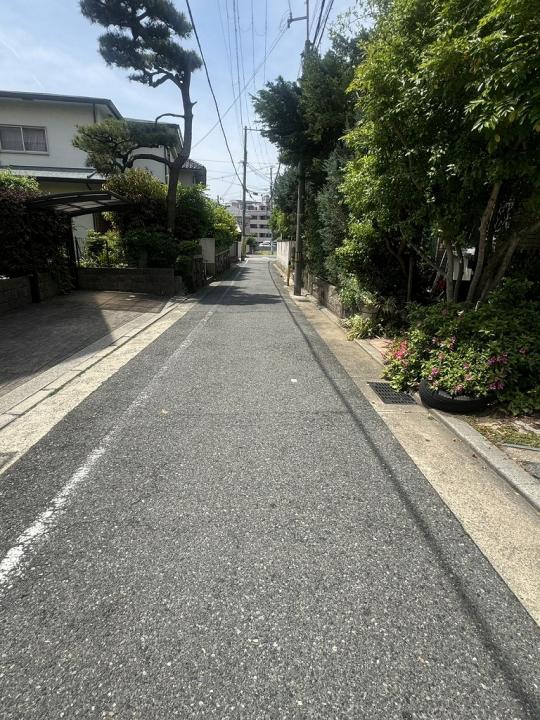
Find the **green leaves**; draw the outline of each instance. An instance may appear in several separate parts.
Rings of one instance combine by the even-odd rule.
[[[201,59],[194,51],[183,49],[178,40],[191,36],[192,28],[184,14],[177,10],[171,0],[87,0],[81,0],[80,5],[83,15],[93,22],[105,26],[107,30],[99,39],[99,50],[107,64],[134,70],[130,79],[155,87],[169,80],[181,87],[192,71],[201,67]]]

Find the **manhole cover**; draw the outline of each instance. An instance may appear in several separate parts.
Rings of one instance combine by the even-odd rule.
[[[408,394],[396,391],[387,383],[377,382],[370,382],[369,385],[385,404],[415,404],[414,398]]]

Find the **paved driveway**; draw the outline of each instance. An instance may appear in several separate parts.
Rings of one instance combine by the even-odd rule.
[[[62,718],[273,720],[537,720],[538,716],[538,631],[533,622],[296,307],[277,290],[265,260],[254,259],[230,275],[230,280],[199,295],[200,302],[54,427],[51,432],[0,477],[0,719]]]
[[[163,299],[145,295],[117,292],[76,291],[66,296],[61,296],[39,304],[34,304],[0,316],[0,396],[10,391],[36,373],[50,367],[143,313],[158,313],[166,303]]]

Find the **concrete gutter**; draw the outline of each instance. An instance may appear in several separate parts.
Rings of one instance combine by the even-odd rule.
[[[428,407],[430,413],[449,429],[460,439],[469,445],[476,455],[484,460],[487,464],[493,470],[531,505],[536,511],[540,513],[540,483],[503,452],[465,421],[456,416]],[[355,339],[355,342],[374,360],[382,366],[385,365],[379,352],[367,341]],[[417,393],[414,398],[418,404],[422,404]]]
[[[537,512],[540,512],[540,483],[503,452],[465,421],[459,418],[441,411],[429,408],[430,412],[458,437],[469,445],[474,451],[481,458],[501,477],[531,504]]]

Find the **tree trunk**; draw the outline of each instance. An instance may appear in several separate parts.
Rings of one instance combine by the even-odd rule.
[[[491,222],[496,206],[501,187],[501,182],[496,182],[493,186],[486,206],[483,212],[479,228],[479,237],[476,256],[476,264],[467,295],[467,302],[473,302],[478,284],[480,280],[484,265],[485,259],[488,233]]]
[[[454,296],[454,283],[453,279],[454,261],[453,250],[451,242],[449,240],[445,240],[447,259],[446,289],[446,299],[449,303],[453,302]]]
[[[488,277],[481,294],[479,301],[483,303],[488,293],[496,289],[505,275],[507,271],[513,256],[522,238],[527,235],[536,232],[540,227],[540,220],[531,226],[525,229],[519,233],[515,233],[510,239],[507,245],[497,271],[492,280]],[[496,263],[494,263],[493,268],[496,267]]]
[[[407,303],[410,303],[412,300],[413,278],[414,266],[414,258],[411,252],[409,255],[408,271],[407,284]]]
[[[180,87],[184,112],[184,130],[182,147],[178,155],[174,160],[170,167],[168,188],[167,193],[167,227],[170,233],[174,235],[176,220],[176,195],[178,182],[181,169],[189,158],[192,142],[193,118],[193,104],[190,98],[191,69],[186,70],[184,79]]]
[[[173,235],[175,231],[176,215],[177,187],[181,166],[175,161],[169,169],[169,176],[167,194],[167,229]]]
[[[462,248],[458,247],[458,263],[457,276],[454,287],[454,302],[459,302],[459,294],[463,276],[464,266],[464,259],[463,252]]]

